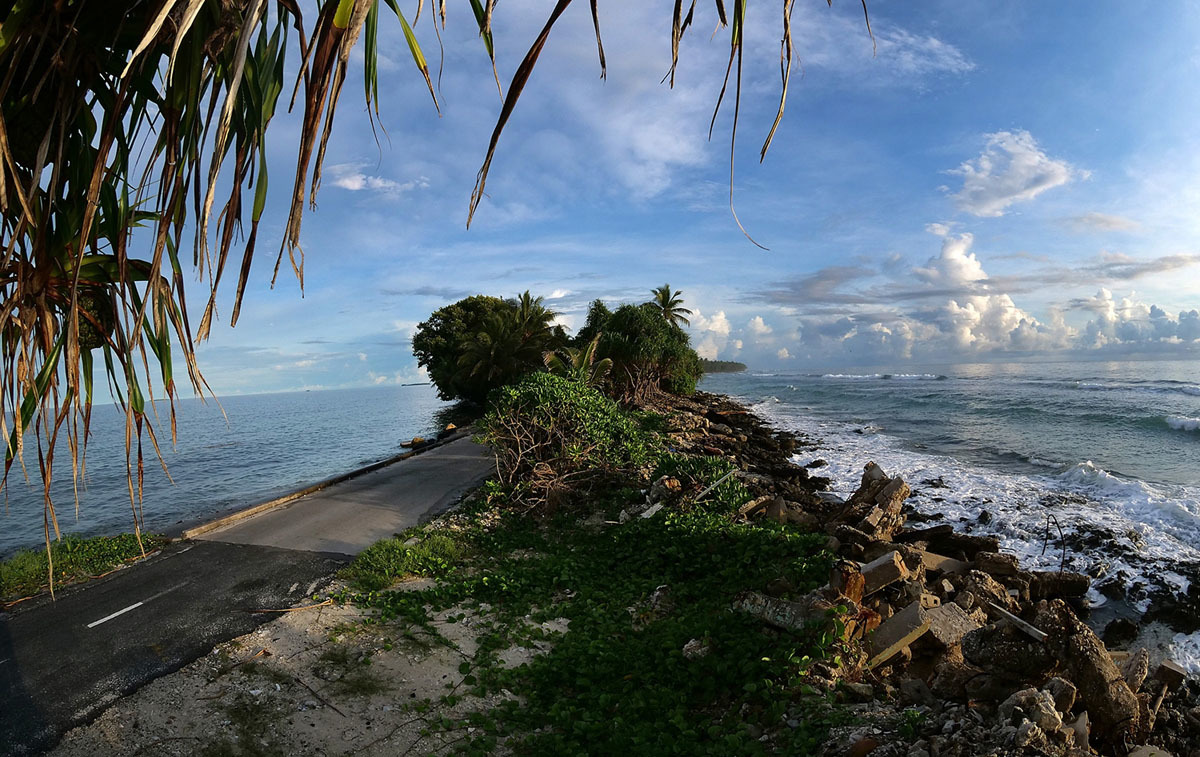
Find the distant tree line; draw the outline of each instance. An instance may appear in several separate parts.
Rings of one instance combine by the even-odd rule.
[[[573,337],[553,321],[558,315],[528,291],[512,300],[483,295],[471,296],[437,310],[417,328],[413,338],[413,352],[443,398],[483,404],[492,391],[537,371],[549,372],[592,386],[623,404],[640,404],[659,392],[690,395],[703,372],[701,362],[680,324],[686,325],[691,311],[684,307],[680,293],[665,285],[652,290],[653,298],[642,304],[622,304],[613,309],[599,299],[590,304],[584,326]]]
[[[701,368],[703,373],[735,373],[747,370],[747,366],[743,363],[732,361],[710,360],[702,358],[700,360]]]

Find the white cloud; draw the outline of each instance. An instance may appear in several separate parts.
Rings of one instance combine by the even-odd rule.
[[[963,187],[954,197],[960,209],[977,216],[999,218],[1012,203],[1028,201],[1047,190],[1067,183],[1077,177],[1086,178],[1088,174],[1073,167],[1065,161],[1051,158],[1041,149],[1028,131],[1018,130],[1013,132],[1006,131],[989,134],[983,153],[976,159],[964,163],[949,172],[963,177]]]
[[[970,285],[988,278],[977,258],[970,250],[975,238],[969,232],[958,236],[944,235],[940,255],[930,258],[924,268],[914,268],[913,273],[922,280],[930,284],[945,287],[960,287]]]
[[[423,176],[402,183],[385,177],[365,174],[362,170],[366,164],[358,163],[343,163],[329,166],[326,171],[334,186],[351,191],[367,191],[395,197],[416,189],[429,187],[429,179]]]
[[[752,317],[747,325],[747,329],[756,336],[763,336],[772,333],[772,327],[765,323],[761,315]]]
[[[776,357],[781,360],[789,359],[791,357],[788,349],[785,347],[779,349],[776,353]]]
[[[1141,224],[1134,220],[1121,216],[1094,212],[1090,212],[1085,214],[1064,219],[1065,224],[1071,229],[1079,233],[1125,231],[1134,231],[1141,228]]]
[[[561,299],[570,295],[573,293],[570,289],[554,289],[550,294],[545,296],[545,300],[552,300]]]

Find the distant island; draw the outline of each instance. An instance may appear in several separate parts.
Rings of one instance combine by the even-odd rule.
[[[747,366],[739,362],[730,361],[710,360],[701,358],[700,361],[702,372],[707,373],[732,373],[747,371]]]

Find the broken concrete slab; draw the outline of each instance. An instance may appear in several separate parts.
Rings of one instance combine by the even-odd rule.
[[[1086,596],[1091,584],[1091,578],[1084,574],[1072,572],[1044,571],[1037,571],[1030,574],[1032,578],[1030,589],[1031,599],[1036,600]]]
[[[897,581],[909,579],[910,573],[898,551],[892,551],[861,567],[861,572],[865,582],[864,595],[868,596]]]
[[[942,647],[946,648],[958,645],[966,634],[980,627],[963,609],[956,604],[950,603],[923,610],[925,617],[930,620],[930,626],[929,633],[925,638],[934,642]]]
[[[1020,566],[1018,558],[1011,554],[985,551],[975,554],[974,561],[976,569],[993,576],[1016,576],[1020,571]]]
[[[970,567],[969,563],[932,552],[928,551],[921,551],[921,557],[922,561],[927,571],[938,571],[944,574],[956,574],[966,572]]]
[[[919,602],[914,602],[895,614],[880,626],[869,639],[870,657],[867,667],[872,669],[887,661],[925,634],[933,623],[925,616]]]

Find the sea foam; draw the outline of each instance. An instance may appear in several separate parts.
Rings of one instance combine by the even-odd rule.
[[[1176,430],[1187,431],[1200,431],[1200,418],[1196,418],[1183,416],[1169,416],[1164,419],[1167,425]]]

